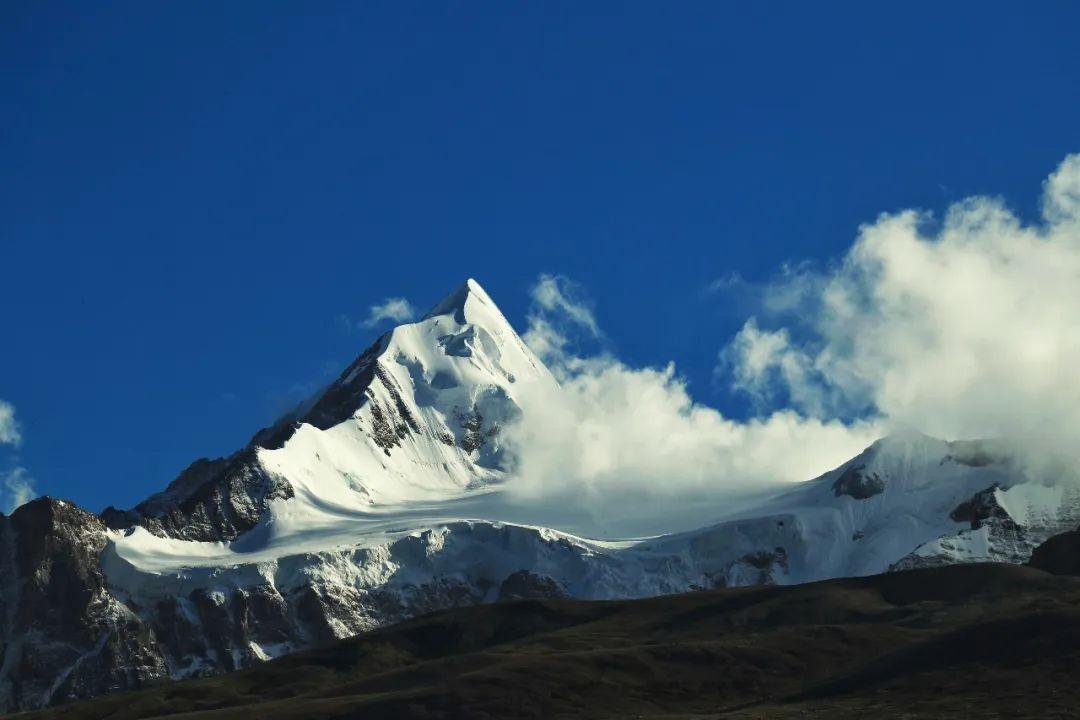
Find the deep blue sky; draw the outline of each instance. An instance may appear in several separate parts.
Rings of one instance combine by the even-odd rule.
[[[0,398],[15,404],[26,441],[16,452],[0,452],[0,469],[20,463],[37,479],[37,489],[91,506],[129,505],[162,486],[193,458],[230,452],[290,403],[343,367],[377,332],[345,331],[338,316],[361,317],[370,303],[398,294],[425,308],[469,275],[477,277],[516,324],[523,324],[530,285],[540,272],[562,273],[584,284],[617,354],[634,365],[676,362],[700,400],[739,414],[740,402],[709,382],[717,351],[744,319],[726,300],[702,291],[715,279],[735,272],[753,281],[767,278],[786,260],[837,258],[853,240],[856,226],[887,210],[913,206],[941,210],[949,201],[973,193],[1000,194],[1027,216],[1035,212],[1040,182],[1068,152],[1080,150],[1080,4],[1042,3],[435,3],[5,3],[0,9],[0,267],[5,301],[0,339]]]

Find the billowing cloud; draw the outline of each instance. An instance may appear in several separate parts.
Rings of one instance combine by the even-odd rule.
[[[802,264],[784,267],[772,283],[754,288],[732,275],[710,290],[739,293],[757,309],[719,356],[718,376],[753,398],[758,417],[739,422],[693,400],[674,368],[633,368],[609,355],[574,352],[573,335],[602,338],[591,307],[567,279],[542,275],[535,289],[526,341],[552,367],[563,388],[557,396],[536,399],[510,437],[520,459],[511,489],[519,496],[560,505],[619,525],[608,530],[659,531],[665,527],[647,527],[646,518],[678,516],[687,527],[704,518],[691,516],[703,507],[718,509],[773,483],[806,479],[843,462],[892,427],[903,426],[945,439],[1007,437],[1035,455],[1046,449],[1075,457],[1080,411],[1080,154],[1068,157],[1044,182],[1040,218],[1026,224],[998,198],[972,197],[953,204],[940,220],[916,209],[887,214],[860,228],[853,245],[841,260],[824,271]]]
[[[416,313],[413,307],[405,298],[397,297],[386,298],[383,302],[370,306],[367,318],[360,323],[362,327],[371,328],[386,320],[400,323],[410,321],[415,317]]]
[[[848,423],[806,417],[792,410],[783,410],[745,422],[728,419],[716,409],[694,402],[672,364],[662,368],[633,368],[607,354],[583,356],[567,352],[574,328],[591,339],[602,335],[592,310],[566,280],[543,276],[533,291],[534,304],[525,338],[548,363],[561,384],[561,393],[522,398],[529,409],[508,434],[517,463],[509,488],[511,495],[534,505],[547,504],[559,513],[563,528],[574,525],[567,515],[583,515],[582,525],[610,536],[664,532],[706,523],[755,492],[782,482],[804,480],[838,465],[869,445],[882,432],[875,422]]]
[[[998,198],[972,197],[953,204],[941,220],[913,209],[885,215],[861,228],[854,244],[834,269],[816,273],[804,270],[783,275],[766,288],[759,318],[751,318],[721,356],[735,386],[765,403],[781,397],[802,412],[821,417],[877,416],[944,438],[1011,437],[1030,443],[1052,443],[1060,449],[1074,448],[1080,416],[1080,155],[1071,155],[1044,182],[1041,219],[1026,224]]]
[[[0,502],[4,508],[4,512],[8,513],[37,496],[33,480],[25,469],[20,466],[5,472],[0,471],[0,485],[2,485],[2,496]]]
[[[15,409],[10,403],[0,400],[0,445],[4,444],[9,445],[18,446],[22,440],[20,428],[15,416]]]

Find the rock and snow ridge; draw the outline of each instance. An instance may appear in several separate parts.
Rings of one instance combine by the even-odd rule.
[[[950,443],[912,433],[885,437],[831,473],[797,484],[727,516],[718,507],[716,525],[646,540],[588,539],[545,527],[499,500],[513,464],[501,430],[559,386],[479,285],[470,279],[420,320],[385,333],[326,389],[227,459],[196,461],[171,484],[130,511],[106,510],[99,519],[62,501],[41,498],[0,519],[4,654],[0,672],[0,710],[11,711],[135,686],[152,680],[226,671],[432,610],[503,599],[565,595],[586,598],[639,597],[705,587],[800,582],[940,563],[997,560],[1024,562],[1039,542],[1080,522],[1080,494],[1071,483],[1044,484],[1027,479],[1022,468],[992,444]]]

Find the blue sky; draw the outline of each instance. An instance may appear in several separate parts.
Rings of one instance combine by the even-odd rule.
[[[0,470],[25,467],[39,492],[68,497],[92,508],[130,505],[163,485],[194,458],[231,452],[291,403],[332,377],[380,331],[355,327],[373,303],[398,295],[423,309],[470,275],[478,279],[516,325],[522,326],[540,273],[564,274],[589,293],[611,350],[632,367],[676,364],[695,398],[739,418],[751,407],[713,375],[718,354],[747,319],[740,297],[706,291],[719,278],[767,281],[786,262],[833,262],[850,248],[860,224],[905,207],[942,211],[949,203],[974,194],[1001,195],[1022,219],[1037,218],[1042,182],[1068,153],[1080,150],[1080,6],[1067,2],[1017,3],[731,3],[235,3],[7,3],[0,11],[0,271],[6,300],[0,354],[0,398],[15,408],[22,442],[0,446]]]

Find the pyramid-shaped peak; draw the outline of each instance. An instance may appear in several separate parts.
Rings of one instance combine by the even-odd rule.
[[[475,279],[469,278],[447,296],[425,315],[424,319],[430,318],[442,315],[453,315],[458,323],[464,323],[468,321],[469,314],[468,310],[474,303],[501,317],[501,314],[490,297]]]

